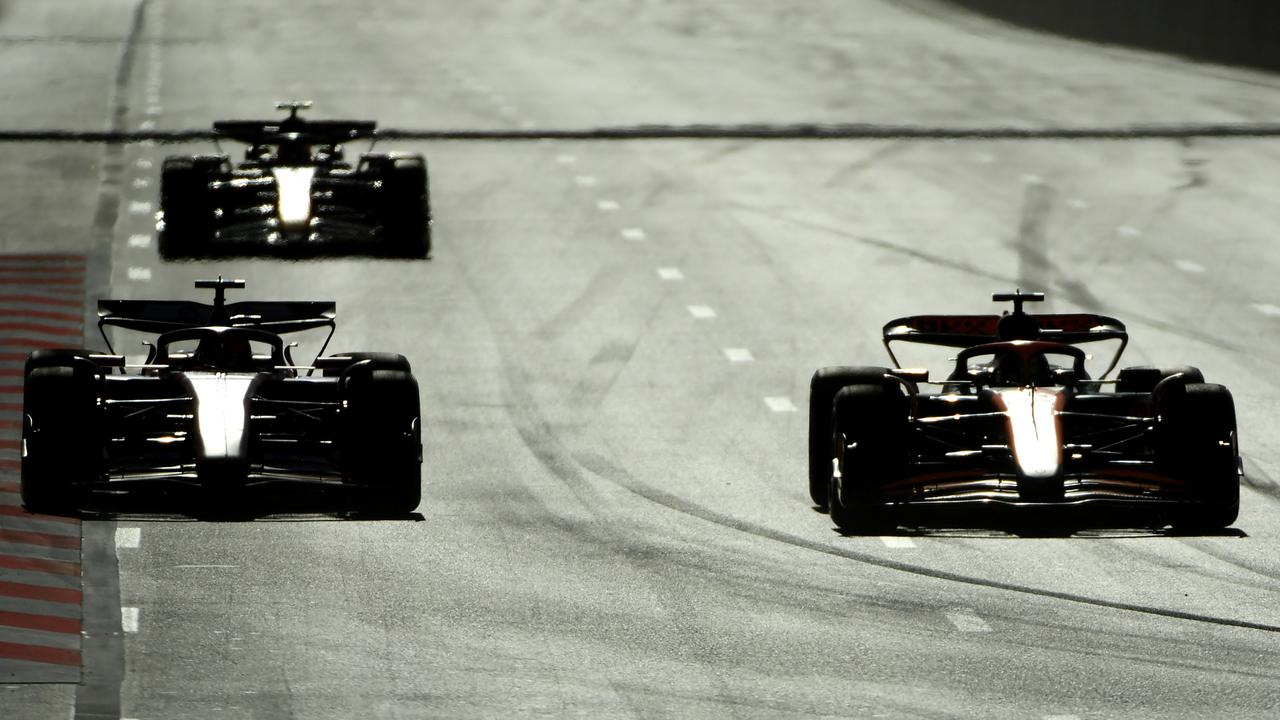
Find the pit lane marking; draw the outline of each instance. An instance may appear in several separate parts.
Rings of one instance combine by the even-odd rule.
[[[748,348],[724,348],[723,353],[730,362],[735,363],[745,363],[754,361],[754,357]]]
[[[127,633],[134,634],[138,632],[140,611],[138,607],[121,607],[121,622],[122,630]]]
[[[1280,307],[1273,304],[1261,303],[1256,303],[1251,306],[1258,312],[1269,317],[1280,317]]]
[[[764,402],[772,412],[779,413],[796,412],[798,408],[789,397],[781,396],[770,396],[764,398]]]
[[[908,537],[894,536],[881,536],[880,540],[887,548],[902,549],[916,548],[916,544]]]
[[[144,248],[151,245],[152,239],[149,234],[131,234],[128,240],[129,247]]]
[[[689,305],[687,308],[690,314],[697,319],[714,319],[717,315],[714,309],[709,306],[703,305]]]
[[[671,267],[661,267],[656,270],[658,275],[662,280],[669,281],[676,281],[683,280],[685,277],[679,268]]]
[[[618,202],[610,199],[598,200],[596,204],[597,209],[603,212],[613,212],[619,210],[621,206]]]
[[[992,629],[989,624],[976,615],[973,610],[962,608],[958,608],[944,613],[945,617],[961,632],[990,632]]]
[[[1206,268],[1203,266],[1193,261],[1184,259],[1179,259],[1174,262],[1175,267],[1183,272],[1193,274],[1198,274],[1206,272]]]
[[[152,277],[151,268],[134,266],[128,269],[128,279],[134,281],[150,281]]]
[[[136,527],[117,527],[115,534],[115,545],[117,549],[136,549],[140,547],[140,528]]]
[[[631,241],[639,241],[644,240],[647,236],[644,230],[640,228],[626,228],[621,231],[621,236],[625,239]]]

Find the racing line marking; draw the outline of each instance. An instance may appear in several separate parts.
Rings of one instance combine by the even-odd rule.
[[[643,240],[647,237],[645,231],[640,228],[626,228],[621,231],[621,235],[624,239],[632,241],[638,241]]]
[[[620,209],[620,204],[616,201],[609,199],[605,199],[603,200],[597,201],[596,206],[601,212],[612,212]]]
[[[689,312],[694,318],[701,319],[711,319],[716,317],[716,312],[710,306],[702,305],[689,305],[687,308]]]
[[[150,246],[152,239],[150,235],[146,234],[131,234],[128,240],[129,247],[142,248]]]
[[[678,268],[672,267],[663,267],[657,269],[657,273],[662,280],[671,281],[678,281],[684,279],[684,275]]]
[[[1178,259],[1173,264],[1180,270],[1186,273],[1198,274],[1206,272],[1206,268],[1203,266],[1193,261],[1184,259]]]
[[[133,634],[138,632],[140,610],[136,607],[121,607],[121,625],[124,632]]]
[[[916,548],[915,544],[909,537],[893,536],[881,536],[880,540],[888,548],[903,549]]]
[[[137,527],[117,527],[115,534],[115,544],[117,549],[136,549],[140,547],[140,533],[141,529]]]
[[[1256,303],[1252,305],[1255,310],[1264,315],[1271,317],[1280,317],[1280,307],[1272,304],[1264,304]]]
[[[771,411],[776,413],[795,412],[799,410],[789,397],[777,396],[764,397],[764,401]]]
[[[993,629],[973,611],[969,609],[959,608],[944,613],[945,617],[961,632],[989,632]]]
[[[724,348],[723,352],[729,361],[735,363],[745,363],[755,361],[752,354],[747,348]]]

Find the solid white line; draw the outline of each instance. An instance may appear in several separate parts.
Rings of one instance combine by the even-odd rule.
[[[657,268],[657,273],[661,279],[669,281],[676,281],[684,279],[684,275],[678,268],[670,267]]]
[[[645,231],[640,228],[626,228],[621,231],[621,236],[625,239],[632,241],[638,241],[643,240],[647,237]]]
[[[555,159],[557,163],[565,165],[569,165],[574,164],[576,160],[575,156],[568,154],[561,154],[557,155]]]
[[[151,235],[146,234],[131,234],[128,240],[129,247],[142,248],[150,246],[152,241]]]
[[[117,549],[135,549],[140,547],[140,528],[136,527],[117,527],[115,534],[115,544]]]
[[[152,213],[152,205],[150,202],[140,201],[131,201],[129,205],[129,213],[137,215],[144,215]]]
[[[716,313],[713,308],[705,305],[691,305],[687,307],[689,312],[694,318],[703,319],[711,319],[716,317]]]
[[[127,272],[128,279],[132,281],[150,281],[152,277],[151,268],[134,266],[129,268]]]
[[[735,363],[745,363],[755,361],[752,353],[747,348],[724,348],[723,352],[729,361]]]
[[[614,200],[606,199],[605,200],[601,200],[596,203],[596,207],[603,212],[610,212],[620,210],[620,204]]]
[[[598,181],[596,177],[591,175],[579,175],[574,178],[576,184],[583,187],[589,187],[597,185]]]
[[[1258,312],[1269,317],[1280,317],[1280,307],[1272,304],[1262,303],[1256,303],[1251,306]]]
[[[139,626],[139,618],[140,612],[138,607],[121,607],[121,622],[123,631],[127,633],[137,633]]]
[[[1142,235],[1142,231],[1135,227],[1127,225],[1116,227],[1116,233],[1122,237],[1129,238],[1133,238]]]
[[[880,539],[885,546],[889,548],[901,549],[914,548],[916,547],[915,543],[908,537],[894,536],[881,536]]]
[[[956,609],[944,613],[945,617],[959,630],[963,632],[989,632],[993,629],[970,609]]]
[[[1205,267],[1193,261],[1184,259],[1178,259],[1173,264],[1180,270],[1186,273],[1198,274],[1206,271]]]
[[[798,409],[789,397],[772,396],[770,397],[765,397],[764,401],[771,411],[776,413],[791,412],[796,412]]]

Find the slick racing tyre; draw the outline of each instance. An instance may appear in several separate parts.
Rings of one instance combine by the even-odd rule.
[[[21,462],[20,490],[23,503],[32,513],[71,515],[78,508],[83,486],[98,479],[102,471],[103,425],[98,404],[98,376],[88,359],[78,362],[69,356],[61,365],[52,357],[47,356],[39,359],[26,375],[24,386],[23,440],[25,452]]]
[[[828,508],[833,523],[843,532],[850,534],[873,534],[893,526],[892,514],[881,499],[879,489],[885,482],[901,477],[906,469],[907,400],[900,389],[882,384],[861,384],[844,387],[835,396],[833,414],[834,436],[832,440],[837,472],[831,475],[828,496]]]
[[[1181,531],[1216,531],[1230,526],[1239,516],[1239,460],[1236,421],[1233,399],[1227,388],[1218,384],[1191,383],[1173,387],[1163,392],[1157,403],[1160,465],[1163,471],[1190,483],[1195,498],[1171,520],[1174,528]]]
[[[833,366],[819,369],[811,379],[809,406],[809,491],[811,499],[816,506],[824,509],[827,505],[829,487],[832,475],[832,440],[833,434],[832,417],[833,403],[836,393],[846,386],[860,384],[884,385],[888,369],[880,367],[863,367]]]
[[[1133,366],[1121,369],[1117,377],[1116,392],[1140,392],[1149,393],[1153,391],[1160,381],[1177,374],[1182,374],[1182,380],[1187,383],[1204,383],[1204,377],[1199,369],[1191,366],[1156,367],[1152,366]]]
[[[407,373],[411,372],[411,367],[404,355],[393,353],[356,351],[331,356],[326,360],[335,360],[339,358],[347,358],[349,362],[339,367],[327,367],[322,371],[322,376],[336,377],[340,376],[359,363],[363,363],[368,369],[399,370]]]
[[[199,257],[208,253],[214,229],[214,212],[210,184],[225,158],[218,156],[206,157],[169,157],[164,160],[161,173],[160,202],[163,220],[159,230],[158,246],[161,256],[166,259]]]
[[[378,515],[399,516],[413,511],[421,502],[421,421],[417,381],[407,371],[375,368],[369,364],[351,366],[339,379],[343,400],[340,447],[344,474],[363,496],[357,508],[362,512]]]
[[[424,158],[417,155],[367,155],[362,158],[361,167],[365,172],[372,172],[381,183],[382,187],[378,203],[378,213],[383,230],[382,234],[385,254],[392,257],[425,258],[431,250],[431,235],[428,167]]]

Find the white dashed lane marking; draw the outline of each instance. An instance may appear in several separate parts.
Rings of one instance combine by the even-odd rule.
[[[118,549],[135,549],[140,547],[140,528],[136,527],[117,527],[115,534],[115,544]]]
[[[1269,317],[1280,317],[1280,307],[1273,304],[1263,303],[1256,303],[1251,306],[1258,312]]]
[[[684,275],[678,268],[672,267],[657,268],[657,273],[661,279],[669,281],[676,281],[684,279]]]
[[[1071,198],[1066,201],[1066,204],[1070,207],[1079,210],[1088,208],[1088,204],[1085,200],[1078,198]]]
[[[129,247],[142,248],[148,247],[151,245],[152,239],[150,235],[144,234],[131,234],[128,240]]]
[[[129,204],[129,213],[136,215],[146,215],[152,213],[152,205],[150,202],[140,201],[131,201]]]
[[[138,607],[121,607],[121,625],[124,632],[133,634],[138,632],[140,611]]]
[[[908,537],[894,536],[883,536],[879,538],[885,546],[889,548],[901,549],[914,548],[916,547],[915,543]]]
[[[147,178],[134,178],[131,184],[133,188],[138,189],[147,189],[150,185],[150,180]]]
[[[1133,238],[1142,235],[1142,231],[1135,227],[1127,225],[1117,227],[1115,233],[1122,237]]]
[[[1044,178],[1037,174],[1028,173],[1021,176],[1020,179],[1024,184],[1029,184],[1038,185],[1044,183]]]
[[[574,178],[576,184],[583,187],[591,187],[597,185],[598,181],[596,177],[591,175],[579,175]]]
[[[945,617],[961,632],[989,632],[993,629],[972,610],[968,609],[955,609],[944,613]]]
[[[152,277],[151,269],[147,267],[130,267],[127,272],[128,279],[132,281],[150,281]]]
[[[144,131],[147,131],[155,129],[156,125],[155,121],[151,120],[146,120],[140,123],[139,128]]]
[[[562,154],[556,156],[556,162],[560,164],[566,165],[570,165],[575,164],[576,160],[575,156],[568,154]]]
[[[716,317],[716,313],[713,308],[705,305],[691,305],[687,307],[689,312],[694,318],[701,319],[711,319]]]
[[[975,160],[980,164],[993,164],[996,160],[995,156],[988,153],[981,153],[975,156]]]
[[[1179,259],[1174,262],[1175,267],[1183,272],[1194,274],[1204,273],[1206,269],[1205,267],[1193,261],[1184,259]]]
[[[527,119],[523,119],[519,123],[520,128],[525,129],[530,129],[534,128],[538,125],[535,121]]]
[[[793,403],[789,397],[772,396],[764,398],[764,402],[772,412],[778,413],[795,412],[798,410],[797,406]]]
[[[596,203],[596,207],[603,212],[612,212],[620,209],[620,203],[610,199],[604,199],[606,200],[601,200]]]
[[[626,228],[621,231],[621,235],[624,239],[632,241],[638,241],[646,239],[646,234],[644,230],[640,228]]]
[[[148,158],[139,158],[134,161],[135,168],[144,169],[149,169],[153,167],[153,162]]]
[[[745,363],[755,361],[752,353],[747,348],[724,348],[723,352],[729,361],[735,363]]]
[[[153,104],[146,107],[146,113],[149,115],[158,115],[162,114],[163,110],[162,106]]]

